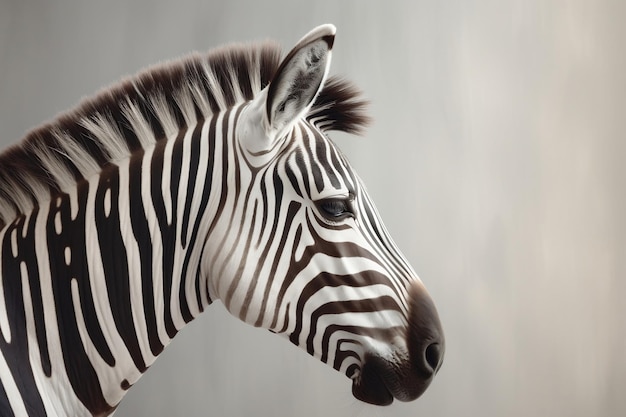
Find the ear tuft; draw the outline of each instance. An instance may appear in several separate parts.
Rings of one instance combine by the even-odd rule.
[[[280,65],[268,88],[266,107],[266,113],[269,129],[272,134],[281,135],[291,127],[297,120],[303,116],[312,105],[317,95],[321,91],[329,69],[336,28],[332,25],[323,25],[314,29],[302,38],[287,55]]]

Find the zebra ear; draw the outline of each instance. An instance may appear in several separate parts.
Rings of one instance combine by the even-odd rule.
[[[303,37],[283,60],[268,87],[265,110],[270,134],[275,137],[282,135],[311,107],[317,95],[322,88],[327,75],[331,59],[331,52],[335,37],[336,29],[333,25],[328,24],[317,27]]]

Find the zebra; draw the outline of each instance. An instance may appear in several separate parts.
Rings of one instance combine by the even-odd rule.
[[[353,397],[376,406],[416,399],[425,391],[442,364],[445,346],[441,322],[431,297],[387,232],[362,182],[327,134],[333,130],[361,134],[369,119],[361,92],[345,79],[328,75],[336,29],[330,23],[311,30],[281,59],[281,48],[272,42],[228,46],[150,68],[84,101],[77,108],[28,133],[23,140],[0,154],[0,414],[4,416],[111,415],[127,392],[184,326],[218,300],[238,319],[280,335],[351,379]]]

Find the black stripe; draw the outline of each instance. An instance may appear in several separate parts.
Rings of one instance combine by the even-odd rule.
[[[301,208],[303,204],[293,201],[292,200],[289,204],[283,227],[284,227],[280,242],[272,266],[270,273],[270,279],[265,289],[262,306],[260,319],[262,323],[262,314],[264,314],[267,304],[269,296],[269,291],[271,287],[271,283],[275,276],[278,265],[287,244],[287,237],[288,237],[294,222],[295,216]],[[288,274],[284,277],[278,277],[278,279],[283,279],[279,295],[274,306],[274,313],[272,322],[270,326],[272,329],[276,326],[278,315],[284,294],[285,290],[296,277]]]
[[[316,131],[313,131],[312,135],[316,136],[316,145],[315,150],[317,159],[325,174],[325,178],[329,180],[331,184],[334,188],[339,189],[341,185],[334,171],[332,166],[329,162],[326,154],[329,146],[328,142],[322,138],[320,133]]]
[[[94,306],[87,262],[85,227],[86,206],[89,186],[87,182],[81,182],[78,189],[77,216],[72,221],[69,195],[65,194],[59,196],[60,206],[56,207],[56,197],[51,200],[46,226],[46,230],[52,287],[64,363],[69,381],[77,397],[93,414],[106,413],[112,408],[105,400],[95,371],[87,355],[79,333],[72,299],[71,284],[72,279],[76,279],[78,286],[80,305],[89,337],[104,361],[110,366],[115,366],[115,361],[102,333]],[[55,220],[56,214],[60,215],[63,228],[60,234],[55,233]],[[65,248],[71,247],[71,263],[68,267],[63,261]]]
[[[329,343],[330,339],[335,332],[340,331],[345,333],[349,333],[376,340],[391,340],[399,334],[403,334],[403,329],[397,327],[379,328],[339,325],[329,325],[325,330],[322,340],[323,351],[322,356],[326,358],[325,363],[328,359]],[[339,371],[343,361],[350,357],[360,358],[358,354],[352,351],[348,350],[339,349],[340,342],[355,342],[355,340],[343,339],[338,339],[337,348],[335,351],[335,359],[333,362],[333,368]],[[359,365],[351,364],[346,371],[346,375],[351,377],[355,370],[359,368]]]
[[[291,342],[297,345],[303,326],[303,317],[302,313],[307,301],[319,291],[328,287],[332,287],[347,286],[353,288],[365,287],[374,283],[380,282],[386,278],[379,273],[374,271],[365,271],[360,273],[348,275],[339,275],[323,272],[309,281],[305,286],[299,296],[296,308],[296,324],[294,329],[289,337]]]
[[[204,187],[199,209],[199,213],[204,213],[208,204],[212,188],[212,184],[214,172],[215,150],[215,132],[217,120],[217,117],[213,117],[209,120],[208,137],[208,143],[209,153],[208,151],[209,158],[207,168],[206,178],[204,180]],[[198,234],[201,223],[204,220],[202,215],[199,215],[195,220],[190,240],[195,241]],[[195,289],[197,299],[197,303],[201,311],[203,310],[202,303],[202,296],[200,288],[200,280],[196,278]],[[206,242],[206,238],[203,244],[202,253],[204,253]],[[199,276],[199,267],[196,275]],[[201,136],[200,140],[205,140]]]
[[[260,181],[261,204],[262,218],[259,235],[255,246],[257,248],[260,246],[262,238],[264,234],[267,222],[269,212],[267,190],[266,184],[266,180],[267,169],[263,174],[263,175]]]
[[[184,262],[183,260],[182,275],[183,279],[181,279],[179,293],[179,299],[180,303],[185,309],[181,308],[183,313],[183,318],[186,323],[192,320],[193,317],[189,311],[186,295],[184,278],[186,278],[190,260],[191,254],[194,251],[191,249],[186,252]],[[233,123],[233,130],[237,123],[243,107],[239,106],[235,111]],[[240,178],[240,170],[238,162],[236,160],[237,186],[237,196],[239,196]],[[198,144],[202,129],[200,124],[194,133],[194,139],[198,139]],[[199,283],[196,283],[196,295],[198,302],[199,307],[201,304],[199,296]],[[192,198],[187,193],[187,202],[191,203]],[[204,210],[203,207],[201,212],[200,210],[198,217],[201,218]],[[199,156],[200,150],[199,145],[195,151]],[[195,237],[191,242],[191,248],[195,244]],[[196,278],[199,277],[199,270],[196,273]],[[195,182],[195,178],[192,179],[190,175],[190,180]],[[194,176],[197,175],[197,166],[195,172]],[[246,197],[246,203],[248,200]]]
[[[263,250],[256,268],[253,274],[248,291],[244,300],[244,304],[248,304],[256,290],[256,287],[258,283],[258,278],[266,260],[268,259],[268,255],[275,238],[276,233],[278,228],[280,212],[280,204],[276,204],[275,208],[271,231],[267,237]],[[266,220],[267,214],[269,211],[266,194],[264,194],[263,204],[264,221]],[[264,316],[264,310],[263,308],[255,324],[258,328],[262,324]],[[261,237],[265,232],[261,230],[257,246],[261,243]],[[282,194],[282,184],[276,192]],[[274,259],[278,258],[280,255],[275,255]],[[266,286],[266,295],[269,290]],[[273,175],[277,175],[275,170]],[[269,281],[267,285],[271,285]]]
[[[20,257],[26,266],[29,279],[29,283],[37,341],[39,348],[43,371],[46,376],[51,376],[51,367],[47,341],[43,307],[43,299],[39,274],[35,244],[35,227],[39,208],[35,207],[28,217],[17,219],[20,225],[25,222],[22,227],[26,227],[26,236],[24,237],[21,232],[17,234]]]
[[[8,417],[14,417],[15,415],[10,404],[8,397],[4,388],[4,384],[0,378],[0,415]]]
[[[200,159],[200,140],[203,124],[204,123],[198,123],[194,130],[191,139],[191,146],[190,153],[191,157],[188,163],[189,173],[187,185],[185,206],[182,218],[181,235],[181,240],[183,248],[186,248],[190,213],[191,211],[191,206],[197,180],[197,175]]]
[[[143,149],[135,153],[130,161],[129,168],[129,195],[137,197],[129,199],[130,209],[130,219],[134,237],[138,245],[141,274],[143,306],[146,323],[148,340],[151,351],[154,356],[158,355],[163,351],[164,346],[159,337],[158,332],[155,310],[153,288],[153,276],[152,263],[153,259],[152,244],[150,237],[150,231],[143,204],[141,182],[142,184],[142,164],[144,153]]]
[[[300,173],[299,177],[303,180],[305,190],[306,194],[310,199],[311,196],[311,190],[309,180],[309,174],[308,169],[304,160],[303,154],[301,150],[297,149],[295,152],[295,161]]]
[[[242,278],[246,263],[249,263],[249,250],[250,250],[253,233],[256,222],[256,214],[257,202],[255,202],[251,223],[247,235],[245,247],[237,269],[237,275],[232,280],[226,296],[226,300],[230,300],[236,289],[238,284]],[[240,311],[240,318],[244,321],[247,314],[249,304],[249,300],[253,293],[253,292],[250,288],[246,295],[244,302]],[[253,277],[252,281],[256,281],[255,277]]]
[[[330,146],[331,161],[330,165],[336,169],[342,177],[342,181],[346,182],[346,176],[342,166],[339,160],[338,155],[339,150],[334,146]],[[352,184],[346,184],[350,192],[354,194],[354,188]],[[337,183],[336,187],[338,188],[341,186]],[[332,185],[335,185],[334,181]]]
[[[169,142],[165,141],[156,143],[151,162],[151,196],[161,234],[162,248],[163,300],[165,329],[169,337],[173,338],[178,332],[174,324],[171,309],[173,271],[176,248],[176,233],[178,192],[182,167],[182,144],[185,131],[181,130],[174,143],[171,156],[170,187],[170,194],[172,218],[170,225],[168,222],[162,188],[163,175],[167,175],[164,171],[164,154],[166,146]]]
[[[313,341],[317,331],[317,323],[324,315],[332,315],[348,313],[360,313],[379,312],[387,310],[402,311],[396,300],[388,295],[361,300],[344,300],[326,303],[317,308],[311,315],[309,332],[306,344],[306,348],[310,355],[314,353]],[[330,338],[334,330],[329,330],[333,325],[324,330],[322,341],[322,350],[320,360],[325,363],[328,361],[329,344]],[[356,334],[361,334],[358,326],[335,325],[335,330],[345,331],[347,326],[356,329]],[[382,331],[389,331],[390,328],[386,328]],[[385,339],[376,339],[379,340],[392,340],[389,338]]]
[[[146,365],[142,355],[133,321],[132,304],[130,289],[130,280],[127,253],[120,229],[119,196],[120,191],[119,184],[119,167],[110,164],[100,177],[94,203],[94,214],[100,248],[100,253],[106,285],[109,303],[115,325],[123,341],[126,346],[137,369],[142,373],[146,371]],[[104,204],[107,191],[109,195],[110,203],[110,215],[106,216]]]
[[[285,171],[288,179],[293,189],[297,195],[301,198],[303,198],[303,194],[298,183],[298,181],[293,169],[288,162],[285,166]],[[300,152],[296,153],[296,159],[300,156],[301,156]]]
[[[223,211],[228,194],[229,185],[228,182],[228,173],[229,169],[228,158],[228,142],[223,129],[225,121],[222,124],[222,169],[220,173],[222,181],[220,192],[220,198],[216,212],[209,228],[207,236],[210,236],[220,217]],[[221,117],[227,119],[230,112],[226,111]],[[213,118],[217,120],[217,117]]]
[[[320,165],[315,157],[313,153],[317,145],[316,143],[320,141],[313,136],[308,134],[306,130],[301,128],[301,135],[302,135],[305,152],[307,152],[307,157],[309,162],[311,166],[311,172],[317,191],[320,192],[324,189],[324,178]]]
[[[184,211],[182,216],[181,239],[183,249],[187,249],[187,236],[190,213],[197,180],[197,175],[200,159],[200,141],[203,123],[199,122],[196,126],[192,134],[191,141],[191,157],[188,163],[188,177]],[[185,280],[187,277],[187,272],[195,240],[189,241],[190,245],[185,254],[182,267],[181,278],[178,291],[182,318],[187,323],[193,319],[193,315],[191,314],[185,292]]]
[[[26,324],[26,315],[21,281],[27,277],[21,277],[20,264],[24,261],[22,251],[18,249],[17,257],[13,256],[12,249],[11,236],[14,232],[19,234],[21,231],[18,225],[23,219],[8,225],[2,243],[2,287],[10,334],[10,343],[6,342],[7,337],[3,334],[0,338],[0,348],[22,399],[23,399],[29,415],[44,416],[45,412],[44,406],[36,385],[29,357],[28,336]],[[0,404],[9,404],[8,399],[5,403],[6,393],[3,388],[3,393],[0,397]]]
[[[235,150],[233,165],[233,170],[235,177],[235,185],[234,189],[228,187],[227,174],[222,173],[223,187],[222,185],[220,204],[211,227],[213,227],[221,216],[225,207],[225,203],[229,194],[234,194],[233,208],[237,207],[241,194],[240,171],[239,161]],[[236,222],[232,212],[228,218],[227,230],[234,234],[234,228],[237,228],[235,241],[224,258],[218,257],[224,260],[217,274],[218,277],[222,277],[225,269],[235,252],[237,243],[242,233],[243,224]],[[232,109],[225,113],[222,123],[222,134],[224,147],[223,150],[223,165],[228,166],[228,155],[229,144],[232,145],[233,150],[237,148],[235,141],[237,140],[232,137],[233,143],[229,143],[231,136],[229,120]],[[217,245],[218,251],[227,250],[225,244],[229,236],[225,234]],[[222,300],[227,307],[231,301],[226,297]]]

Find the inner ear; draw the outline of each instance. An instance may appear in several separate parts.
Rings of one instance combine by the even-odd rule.
[[[279,134],[285,130],[303,116],[313,103],[317,95],[322,88],[330,65],[335,29],[333,25],[325,25],[315,29],[305,36],[289,53],[282,62],[269,86],[266,104],[266,114],[269,126],[274,133]]]

